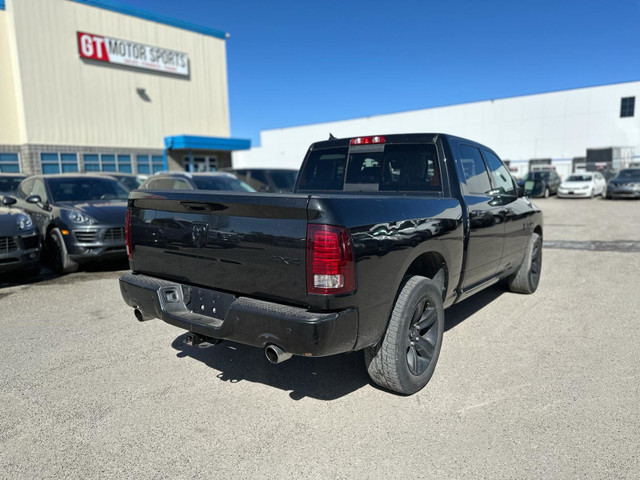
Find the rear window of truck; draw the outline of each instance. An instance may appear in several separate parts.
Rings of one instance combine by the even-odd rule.
[[[418,144],[387,144],[376,151],[364,151],[360,148],[353,148],[344,147],[315,150],[310,153],[300,180],[299,191],[369,191],[414,192],[418,191],[441,192],[442,188],[436,146],[430,143]]]

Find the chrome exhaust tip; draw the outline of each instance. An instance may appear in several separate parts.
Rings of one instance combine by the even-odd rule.
[[[155,317],[148,315],[144,314],[139,308],[135,308],[134,310],[134,314],[137,320],[141,322],[147,321],[152,319]]]
[[[283,362],[291,358],[292,354],[286,352],[279,347],[275,345],[268,345],[265,349],[265,353],[266,357],[270,363],[274,364],[278,364]]]

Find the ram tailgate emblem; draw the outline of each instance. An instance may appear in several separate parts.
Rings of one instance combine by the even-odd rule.
[[[207,239],[208,228],[208,224],[196,223],[192,223],[192,238],[193,242],[196,247],[201,247],[206,243]]]

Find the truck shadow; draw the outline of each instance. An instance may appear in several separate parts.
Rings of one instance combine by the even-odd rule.
[[[259,383],[289,392],[290,399],[300,400],[306,397],[328,401],[336,400],[368,385],[380,390],[384,391],[370,380],[365,367],[362,351],[326,357],[316,358],[293,357],[286,362],[276,365],[269,364],[262,349],[225,341],[216,346],[190,346],[184,343],[186,333],[176,338],[172,343],[172,347],[178,351],[177,356],[181,358],[189,357],[202,362],[218,372],[217,377],[222,381],[234,383],[244,381]],[[471,315],[488,305],[505,292],[504,288],[495,285],[446,310],[445,332],[459,325]]]
[[[307,358],[295,356],[283,363],[276,365],[271,364],[266,358],[263,350],[241,344],[225,341],[213,347],[191,346],[184,344],[185,334],[176,338],[171,346],[178,351],[177,357],[190,357],[203,363],[219,372],[217,376],[220,380],[233,383],[244,381],[264,384],[289,392],[289,396],[294,400],[300,400],[307,397],[328,401],[335,400],[351,393],[371,383],[365,368],[362,351],[319,358]]]

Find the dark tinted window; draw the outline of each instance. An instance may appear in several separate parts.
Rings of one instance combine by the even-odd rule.
[[[311,152],[308,159],[300,181],[299,190],[343,190],[344,174],[348,149],[345,146],[340,148],[317,150]]]
[[[193,181],[198,189],[207,190],[218,190],[237,191],[254,192],[255,190],[250,186],[234,177],[225,175],[207,176],[203,176],[193,175]]]
[[[0,177],[0,192],[5,193],[12,193],[16,191],[20,182],[26,177],[13,176],[9,177]]]
[[[52,202],[86,201],[97,200],[120,199],[126,200],[128,197],[128,192],[116,179],[89,178],[61,178],[48,178],[48,185],[52,195]]]
[[[618,173],[617,178],[640,178],[640,169],[624,169],[626,170],[622,170]]]
[[[491,186],[488,174],[479,149],[475,147],[464,145],[459,146],[460,159],[468,193],[473,194],[478,194],[482,195],[486,194],[491,190]]]
[[[435,145],[430,143],[426,144],[387,144],[378,152],[362,152],[355,148],[349,155],[345,181],[345,159],[348,151],[347,147],[312,152],[301,178],[299,190],[339,190],[354,191],[442,191],[437,154]]]
[[[483,149],[483,155],[489,170],[494,189],[499,189],[500,193],[510,195],[515,195],[515,189],[511,175],[505,166],[496,155],[489,151]]]
[[[525,176],[525,180],[548,180],[550,177],[550,172],[548,171],[538,171],[534,172],[530,172]]]
[[[389,191],[441,191],[441,184],[438,160],[435,144],[394,144],[385,146],[381,175],[380,190]]]

